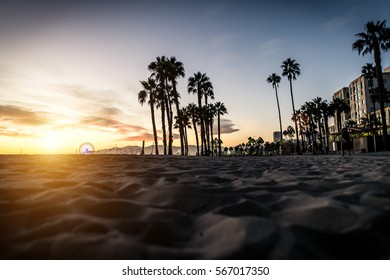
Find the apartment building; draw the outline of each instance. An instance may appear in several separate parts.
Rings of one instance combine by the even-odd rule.
[[[343,87],[332,95],[332,100],[336,98],[338,98],[345,101],[348,104],[350,104],[349,89],[348,87]],[[351,116],[350,112],[346,113],[342,113],[341,116],[341,120],[340,120],[343,127],[347,120],[348,120],[352,117]],[[329,127],[330,131],[330,133],[337,133],[337,129],[336,125],[337,121],[338,123],[337,116],[334,116],[334,125],[332,125]]]
[[[380,109],[379,102],[373,103],[370,93],[370,89],[378,87],[377,80],[370,81],[363,76],[365,75],[361,75],[349,84],[349,102],[351,110],[350,115],[351,120],[355,121],[358,125],[362,124],[364,118],[371,114],[375,112],[377,119],[381,119]],[[390,67],[386,67],[383,74],[385,89],[390,92]],[[390,117],[390,104],[386,104],[386,115],[387,123],[389,123]]]

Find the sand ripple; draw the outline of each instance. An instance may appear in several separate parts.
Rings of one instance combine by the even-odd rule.
[[[0,258],[9,259],[250,259],[390,259],[390,157],[386,154],[382,156],[357,156],[345,158],[337,156],[267,157],[226,158],[131,156],[122,155],[60,156],[0,156]]]

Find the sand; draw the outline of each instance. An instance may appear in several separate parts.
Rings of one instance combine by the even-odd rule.
[[[111,155],[62,155],[0,156],[0,259],[390,259],[390,153],[354,155],[350,157],[330,156],[241,157],[224,158]]]

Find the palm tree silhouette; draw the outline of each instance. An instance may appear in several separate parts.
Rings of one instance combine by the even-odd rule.
[[[187,105],[187,112],[189,116],[192,120],[192,126],[193,126],[196,139],[197,153],[198,156],[199,154],[199,142],[197,129],[197,125],[199,121],[199,112],[198,107],[194,104],[196,103],[191,103]]]
[[[157,133],[155,119],[155,115],[154,108],[156,100],[158,93],[158,87],[155,80],[149,77],[147,81],[142,81],[140,82],[142,85],[144,89],[139,92],[138,95],[138,99],[142,106],[148,99],[148,104],[150,105],[151,113],[152,124],[154,137],[155,147],[155,151],[156,155],[159,155],[157,137]]]
[[[202,97],[204,96],[205,92],[209,91],[210,88],[212,88],[212,82],[211,84],[209,77],[204,73],[198,72],[193,74],[190,78],[189,76],[187,90],[188,88],[188,93],[192,93],[197,95],[198,97],[198,107],[200,111],[199,117],[200,121],[201,135],[201,155],[205,154],[207,148],[205,123],[203,114],[202,109]]]
[[[178,61],[177,61],[175,57],[171,57],[167,62],[167,72],[168,80],[169,80],[172,87],[172,97],[176,107],[176,113],[178,117],[179,115],[180,109],[179,104],[179,100],[180,96],[178,92],[176,87],[177,83],[176,79],[180,77],[184,77],[185,75],[184,67],[182,62]],[[179,122],[179,130],[180,138],[181,150],[181,154],[184,155],[185,153],[184,132],[184,128],[181,122]]]
[[[287,76],[288,79],[290,84],[290,88],[291,98],[292,102],[293,114],[295,114],[295,109],[293,93],[292,84],[292,80],[296,80],[296,77],[300,75],[301,74],[300,67],[299,69],[300,65],[293,59],[289,58],[282,62],[281,67],[283,71],[282,76]],[[299,142],[299,137],[297,132],[296,137],[297,144],[296,142],[297,154],[301,154]],[[296,120],[295,123],[295,131],[298,131],[297,122]]]
[[[220,135],[221,133],[220,120],[220,116],[228,113],[226,108],[224,104],[225,103],[217,102],[215,104],[216,111],[217,109],[218,123],[218,140],[219,150],[218,155],[220,156],[222,151],[221,148],[221,139]]]
[[[375,69],[372,63],[366,63],[362,68],[362,73],[367,80],[368,80],[369,86],[369,92],[371,100],[372,104],[373,102],[373,106],[374,116],[373,116],[375,127],[377,123],[376,116],[376,108],[375,104],[378,99],[376,96],[376,94],[374,92],[373,84],[373,80],[376,76]]]
[[[386,20],[382,21],[378,21],[375,23],[372,21],[367,22],[365,26],[365,32],[363,32],[356,34],[357,39],[352,45],[352,49],[358,51],[359,55],[362,54],[363,56],[370,53],[373,53],[374,57],[379,94],[380,111],[381,111],[384,150],[387,150],[386,142],[388,133],[387,132],[387,128],[385,108],[385,90],[382,70],[381,61],[381,51],[387,51],[390,47],[390,29],[386,25]]]
[[[148,70],[152,71],[152,77],[156,79],[159,83],[160,89],[159,96],[159,106],[162,111],[162,125],[163,133],[164,155],[167,155],[167,141],[168,143],[168,154],[172,155],[172,128],[173,118],[171,106],[171,102],[170,89],[168,85],[168,66],[166,56],[156,57],[156,61],[152,62],[148,65]],[[168,122],[168,142],[166,137],[165,116]]]
[[[341,135],[341,129],[342,131],[341,124],[341,114],[344,113],[348,113],[350,112],[350,108],[349,104],[342,99],[337,97],[338,98],[333,98],[333,99],[330,104],[330,108],[331,106],[333,111],[334,110],[336,118],[336,123],[337,131],[338,135]]]
[[[275,90],[277,104],[278,110],[279,119],[280,135],[280,144],[282,144],[282,135],[283,131],[282,126],[281,115],[279,102],[277,89],[279,86],[280,81],[281,83],[281,77],[278,75],[274,73],[267,78],[267,82],[272,84],[272,86]]]

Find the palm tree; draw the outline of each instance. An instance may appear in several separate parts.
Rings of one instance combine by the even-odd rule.
[[[152,72],[151,76],[157,80],[161,89],[159,96],[160,101],[159,105],[162,111],[162,115],[166,116],[168,123],[168,154],[172,156],[172,143],[173,139],[172,130],[173,117],[172,115],[171,104],[170,89],[168,85],[168,67],[167,58],[164,56],[160,57],[156,57],[156,61],[152,62],[148,65],[148,69]],[[161,117],[163,118],[164,156],[166,153],[166,146],[167,144],[165,126],[165,117]]]
[[[312,151],[314,155],[316,151],[315,152],[314,146],[316,146],[315,127],[316,129],[315,120],[316,110],[313,102],[305,102],[301,107],[302,112],[306,114],[308,119],[307,133],[309,144],[310,147],[313,142]]]
[[[188,93],[190,93],[197,94],[198,98],[198,107],[200,111],[202,108],[202,98],[207,91],[211,88],[212,88],[212,85],[209,78],[205,73],[198,72],[193,75],[194,76],[189,77],[188,82],[188,87],[187,85]],[[202,113],[201,111],[199,117],[200,117],[201,137],[201,154],[203,155],[205,154],[206,146],[206,138],[204,117]]]
[[[272,84],[272,86],[275,90],[277,104],[278,110],[279,119],[280,135],[280,143],[282,143],[282,131],[283,133],[282,125],[280,108],[277,89],[279,86],[280,81],[281,83],[281,77],[278,75],[274,73],[267,78],[267,82]]]
[[[213,131],[214,121],[214,117],[217,116],[217,110],[215,106],[215,104],[207,104],[205,107],[206,124],[209,124],[205,127],[208,127],[208,131],[210,135],[211,139],[214,139]],[[211,150],[209,147],[209,149],[213,155],[214,153],[214,141],[211,141]]]
[[[300,65],[293,59],[289,58],[284,61],[283,62],[281,66],[283,70],[282,76],[286,76],[288,79],[290,84],[290,88],[291,98],[292,102],[293,114],[295,114],[295,109],[293,93],[292,84],[292,80],[296,80],[297,79],[295,78],[301,74],[300,67],[299,69]],[[296,137],[297,144],[296,142],[297,152],[299,154],[301,154],[299,142],[299,137],[297,132]],[[296,120],[295,123],[295,131],[298,131],[297,122]]]
[[[365,26],[365,32],[363,32],[356,34],[357,39],[352,45],[352,49],[358,51],[359,55],[362,54],[363,56],[370,53],[373,53],[374,57],[379,94],[379,99],[382,123],[383,139],[384,145],[384,149],[387,150],[386,143],[388,133],[387,132],[387,128],[385,108],[385,90],[382,70],[381,61],[381,51],[387,51],[390,47],[390,29],[386,25],[386,20],[382,21],[378,21],[375,23],[372,21],[367,22]]]
[[[221,133],[220,120],[220,116],[228,113],[226,108],[224,104],[225,103],[217,102],[215,104],[216,111],[217,109],[218,123],[218,135],[219,153],[219,157],[221,154],[221,139],[220,135]]]
[[[210,139],[212,140],[213,139],[212,130],[212,128],[210,124],[210,119],[212,122],[212,120],[209,115],[209,117],[206,116],[210,114],[209,110],[211,109],[208,106],[208,98],[214,100],[214,94],[213,87],[211,83],[207,83],[205,86],[204,96],[205,102],[205,108],[204,112],[206,115],[204,119],[205,125],[205,129],[207,144],[207,149],[208,153],[212,152],[213,151],[210,146],[210,141],[212,146],[214,146],[212,141]]]
[[[153,131],[154,136],[155,150],[156,155],[159,155],[157,137],[157,133],[155,119],[155,115],[154,108],[156,100],[158,93],[158,88],[156,82],[153,78],[148,78],[148,80],[146,81],[142,81],[140,82],[142,85],[144,89],[139,92],[138,95],[138,99],[142,106],[146,101],[149,96],[148,104],[150,105]]]
[[[349,113],[350,111],[350,107],[348,103],[344,100],[340,98],[336,97],[338,98],[333,98],[332,102],[330,104],[335,112],[336,120],[336,125],[338,134],[342,133],[341,132],[341,114],[344,113]]]
[[[323,152],[324,142],[323,144],[322,129],[322,122],[323,113],[322,109],[323,105],[323,101],[321,97],[317,97],[313,99],[313,103],[315,106],[316,118],[318,125],[319,133],[320,147],[320,151]]]
[[[176,86],[177,82],[176,79],[180,77],[184,77],[185,75],[184,67],[182,62],[178,61],[177,61],[175,57],[171,57],[167,62],[168,63],[167,67],[168,72],[167,70],[168,80],[169,80],[172,87],[172,97],[176,107],[176,112],[178,117],[179,115],[180,110],[179,105],[179,100],[180,96],[178,92],[177,91]],[[185,135],[184,134],[184,128],[181,122],[179,122],[180,146],[181,144],[181,154],[184,155],[184,150],[185,146],[184,139]]]
[[[369,92],[373,105],[374,117],[374,121],[375,125],[377,123],[376,118],[376,108],[375,104],[377,100],[377,99],[374,92],[373,84],[373,80],[376,76],[375,69],[372,63],[365,63],[367,64],[362,67],[362,73],[367,80],[368,80],[369,88]]]
[[[192,119],[192,122],[196,139],[197,153],[198,156],[199,154],[199,142],[197,130],[197,124],[199,121],[199,111],[195,103],[189,103],[186,108],[190,118]]]
[[[175,121],[174,128],[177,129],[183,128],[183,142],[184,148],[183,155],[188,155],[188,139],[187,128],[191,128],[191,125],[189,113],[188,114],[187,108],[183,108],[181,109],[180,110],[178,116],[175,116]]]
[[[337,133],[340,135],[341,135],[341,114],[344,113],[349,113],[350,111],[350,107],[348,103],[344,100],[340,98],[333,98],[332,102],[330,104],[330,108],[331,106],[335,114],[336,120]]]

